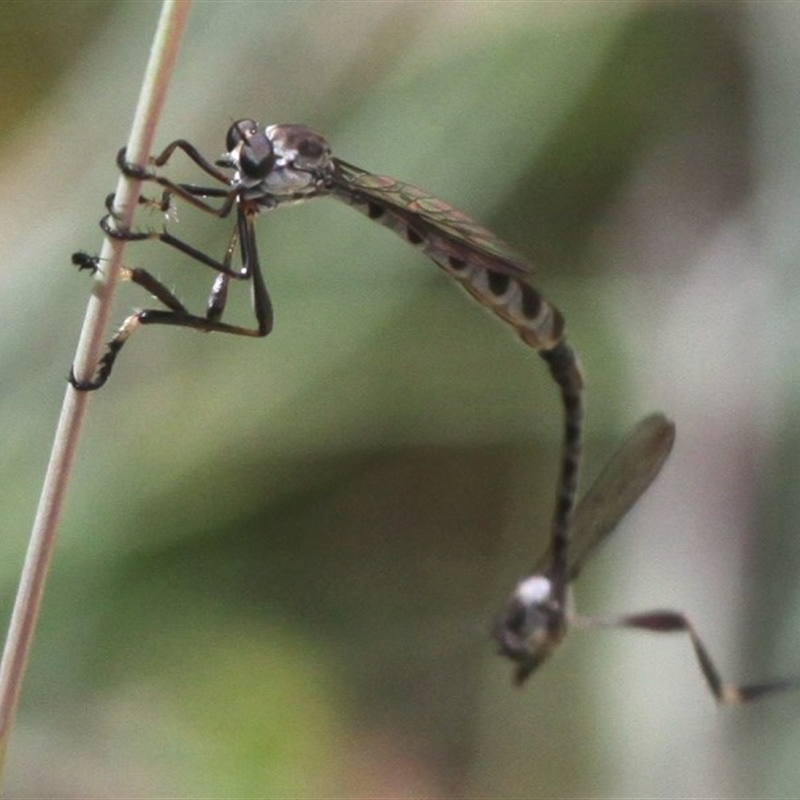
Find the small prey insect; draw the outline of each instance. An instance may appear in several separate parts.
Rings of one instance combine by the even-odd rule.
[[[475,299],[511,326],[523,341],[541,355],[559,388],[564,411],[562,450],[552,531],[555,560],[564,557],[579,473],[583,413],[582,400],[583,381],[577,358],[564,336],[565,326],[562,314],[531,285],[532,272],[529,263],[488,230],[444,202],[407,183],[371,173],[333,156],[326,138],[306,126],[295,124],[260,125],[248,118],[233,122],[226,135],[226,153],[213,164],[185,139],[174,140],[144,168],[126,161],[124,149],[118,154],[118,167],[128,176],[158,185],[163,191],[162,198],[147,203],[160,210],[169,209],[172,197],[178,197],[200,210],[223,219],[234,213],[236,222],[223,257],[217,260],[164,230],[158,231],[121,230],[111,202],[100,225],[108,236],[127,241],[158,240],[216,272],[204,315],[192,314],[171,291],[144,270],[127,270],[125,277],[146,288],[165,308],[145,309],[130,315],[117,330],[90,377],[69,375],[74,389],[88,391],[101,387],[108,378],[120,349],[136,329],[143,325],[160,324],[253,337],[267,336],[273,327],[273,312],[257,253],[254,220],[259,213],[325,196],[333,197],[388,228],[429,257]],[[249,281],[256,324],[251,328],[222,322],[230,280]],[[150,169],[164,166],[178,149],[220,185],[206,186],[173,182]],[[238,249],[242,266],[236,268],[232,262]],[[219,205],[206,202],[209,198],[221,201]]]
[[[684,632],[689,636],[705,680],[719,704],[728,705],[744,703],[771,693],[800,686],[800,679],[776,681],[761,684],[742,686],[723,681],[702,641],[688,618],[681,611],[657,610],[610,617],[572,615],[569,610],[568,584],[578,577],[587,559],[610,534],[660,472],[672,449],[675,433],[674,424],[659,413],[640,421],[606,465],[577,506],[567,558],[563,563],[553,557],[558,543],[553,542],[536,565],[532,574],[517,585],[495,625],[494,635],[502,654],[516,662],[515,680],[520,685],[535,671],[563,639],[569,627],[607,627],[636,629],[659,633]]]

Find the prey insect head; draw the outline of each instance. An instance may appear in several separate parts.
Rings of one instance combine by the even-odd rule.
[[[566,633],[565,615],[559,604],[553,597],[553,586],[551,580],[542,575],[535,575],[520,581],[495,626],[493,634],[501,653],[517,663],[515,681],[520,685],[547,658]]]

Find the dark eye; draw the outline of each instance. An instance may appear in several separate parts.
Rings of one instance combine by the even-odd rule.
[[[246,141],[257,134],[258,127],[256,121],[249,119],[242,119],[233,123],[226,134],[226,148],[228,152],[232,151],[240,142]]]
[[[249,178],[262,179],[271,171],[275,161],[274,151],[271,142],[264,133],[251,133],[245,140],[239,154],[239,167],[242,173]]]

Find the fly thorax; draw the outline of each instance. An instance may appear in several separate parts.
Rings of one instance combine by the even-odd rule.
[[[323,136],[307,126],[295,124],[277,124],[269,126],[265,129],[265,135],[271,142],[275,158],[274,167],[263,179],[262,183],[265,192],[281,197],[289,197],[296,199],[319,194],[332,171],[331,150],[327,141]]]
[[[321,189],[324,184],[324,180],[315,174],[288,166],[277,165],[264,179],[252,184],[241,180],[237,182],[246,189],[242,194],[244,199],[253,199],[258,200],[263,197],[265,201],[263,205],[271,206],[281,204],[301,202],[321,193]]]

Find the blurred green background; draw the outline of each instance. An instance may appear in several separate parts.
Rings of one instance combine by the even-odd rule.
[[[540,360],[399,238],[331,200],[264,216],[258,239],[277,319],[266,342],[149,328],[130,341],[107,388],[92,397],[11,748],[5,789],[9,797],[796,797],[800,791],[800,695],[779,696],[747,709],[717,710],[683,637],[575,631],[556,657],[520,691],[487,636],[493,616],[545,545],[562,427],[557,394]],[[589,409],[584,486],[639,416],[659,408],[676,419],[679,442],[663,475],[577,586],[583,613],[677,607],[690,613],[728,679],[755,680],[800,672],[798,342],[800,234],[800,6],[791,3],[235,2],[195,4],[156,141],[186,138],[214,158],[233,119],[306,123],[326,134],[340,158],[427,188],[491,227],[535,262],[538,286],[563,310],[587,376]],[[0,133],[0,375],[0,604],[8,617],[90,284],[69,265],[73,250],[99,251],[103,198],[117,184],[114,156],[126,137],[160,6],[158,2],[0,3],[3,117]],[[193,308],[201,308],[213,276],[158,244],[130,246],[125,263],[153,270]],[[172,232],[210,252],[222,252],[230,228],[181,204]],[[120,287],[114,320],[149,302],[137,287]],[[198,180],[191,163],[176,156],[168,172],[176,180]],[[244,287],[229,305],[231,320],[250,320]]]

